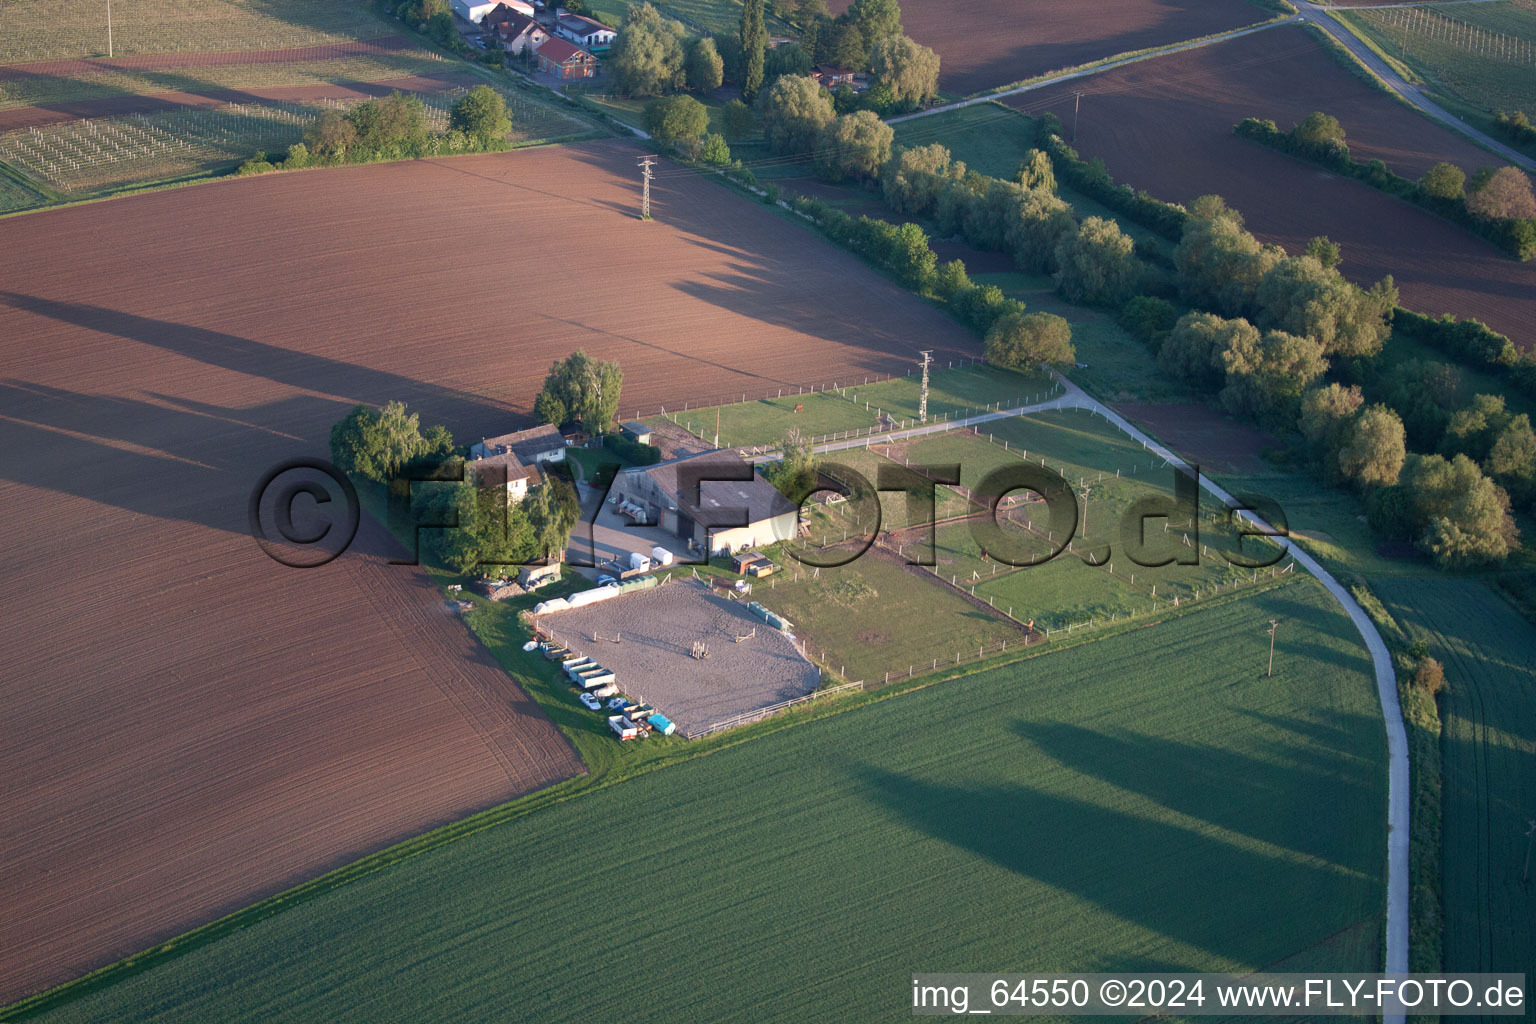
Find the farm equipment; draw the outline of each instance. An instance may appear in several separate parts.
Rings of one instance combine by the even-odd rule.
[[[759,553],[748,553],[744,552],[733,557],[733,567],[736,572],[755,577],[765,577],[772,574],[776,570],[777,566],[765,556]]]
[[[622,741],[638,738],[638,730],[634,723],[622,715],[613,715],[608,718],[609,727],[618,737]]]
[[[634,552],[629,555],[628,564],[629,569],[639,572],[646,572],[650,570],[652,566],[651,559],[647,556],[638,552]]]

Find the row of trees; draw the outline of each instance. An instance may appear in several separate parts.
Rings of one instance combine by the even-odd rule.
[[[470,90],[452,105],[447,135],[434,135],[428,124],[425,106],[419,97],[394,91],[387,97],[365,101],[344,112],[334,109],[325,110],[307,127],[303,142],[292,145],[280,166],[290,169],[319,164],[417,158],[441,153],[489,151],[505,147],[512,124],[505,99],[491,87],[482,84]],[[242,166],[243,173],[271,170],[280,163],[261,157]]]
[[[1029,152],[1011,181],[971,172],[938,143],[898,152],[881,170],[880,184],[887,203],[903,213],[933,218],[941,235],[960,235],[977,248],[1007,252],[1025,273],[1050,273],[1063,297],[1074,303],[1117,307],[1141,289],[1148,271],[1136,254],[1134,242],[1114,221],[1093,216],[1079,223],[1071,207],[1056,194],[1054,163],[1041,149]]]
[[[1462,169],[1448,162],[1437,163],[1416,181],[1395,174],[1379,158],[1364,163],[1351,158],[1343,127],[1337,119],[1322,112],[1313,112],[1294,125],[1289,132],[1281,132],[1273,121],[1247,118],[1235,127],[1236,134],[1313,161],[1360,180],[1443,216],[1494,242],[1520,260],[1536,259],[1536,198],[1529,178],[1516,167],[1483,167],[1476,172],[1470,182]]]
[[[1240,216],[1210,195],[1190,203],[1188,224],[1173,257],[1181,296],[1197,309],[1175,319],[1178,308],[1162,297],[1140,296],[1124,306],[1121,322],[1155,348],[1160,369],[1216,396],[1226,410],[1278,430],[1298,429],[1312,465],[1328,483],[1353,486],[1365,495],[1371,523],[1383,536],[1410,540],[1446,567],[1503,560],[1519,537],[1509,510],[1511,495],[1524,502],[1536,495],[1536,439],[1526,418],[1507,415],[1502,398],[1480,396],[1461,409],[1455,370],[1445,364],[1414,360],[1379,370],[1396,298],[1389,280],[1362,290],[1337,274],[1338,247],[1316,238],[1303,256],[1290,257],[1277,247],[1262,245],[1244,230]],[[1323,380],[1333,360],[1342,375],[1362,378],[1381,400],[1368,405],[1360,385]]]
[[[1338,249],[1325,239],[1315,240],[1304,256],[1288,256],[1280,246],[1262,244],[1244,228],[1242,216],[1217,196],[1202,196],[1189,205],[1189,221],[1173,256],[1179,292],[1190,305],[1232,317],[1248,317],[1263,328],[1283,331],[1319,342],[1325,356],[1367,358],[1379,352],[1389,332],[1398,292],[1389,276],[1366,290],[1346,280],[1337,270]]]
[[[683,90],[710,92],[727,80],[740,86],[747,102],[754,102],[781,76],[807,76],[815,63],[830,63],[857,71],[873,71],[874,83],[866,97],[855,98],[850,90],[840,99],[846,113],[858,108],[882,111],[909,109],[932,98],[936,92],[940,60],[937,54],[900,34],[900,11],[894,0],[857,0],[844,15],[831,19],[822,0],[790,13],[802,20],[807,35],[800,41],[769,49],[764,0],[745,0],[738,32],[728,36],[691,36],[683,23],[664,17],[649,2],[629,7],[608,59],[618,93],[629,96],[660,96]],[[843,41],[837,52],[826,52],[835,36]]]

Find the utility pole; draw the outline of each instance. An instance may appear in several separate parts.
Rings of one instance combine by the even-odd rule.
[[[652,178],[652,171],[655,162],[653,158],[648,155],[639,160],[639,165],[642,169],[643,177],[643,186],[641,220],[650,220],[650,189]]]
[[[1078,126],[1078,117],[1082,92],[1074,92],[1074,109],[1073,144],[1077,144]]]
[[[717,421],[714,436],[714,443],[716,448],[719,448],[719,437],[720,415],[721,411],[720,406],[717,406]]]
[[[1273,671],[1273,662],[1275,637],[1278,624],[1278,620],[1270,620],[1268,631],[1271,641],[1270,645],[1269,658],[1267,677],[1272,677]]]
[[[1082,502],[1081,533],[1086,544],[1087,532],[1087,528],[1088,499],[1091,492],[1091,486],[1085,483],[1080,485]]]
[[[931,350],[924,350],[920,353],[922,357],[922,372],[919,409],[918,414],[919,423],[927,423],[927,405],[929,394],[929,371],[932,355]]]
[[[111,12],[111,0],[107,0],[106,6],[107,12],[108,51],[109,58],[113,57],[112,21]]]

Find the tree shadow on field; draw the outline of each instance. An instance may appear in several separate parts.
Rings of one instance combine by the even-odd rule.
[[[494,419],[501,425],[510,419],[524,420],[528,417],[489,405],[479,396],[318,354],[279,347],[220,331],[147,317],[83,303],[67,302],[0,290],[0,305],[85,329],[159,348],[198,362],[310,392],[319,392],[349,406],[361,402],[381,405],[392,400],[404,401],[422,415],[423,422],[461,422],[470,415],[478,426]],[[325,404],[317,404],[314,416],[287,423],[273,422],[273,429],[301,430],[307,421],[310,441],[326,440],[330,424],[341,417]]]
[[[683,241],[725,258],[723,266],[671,284],[677,291],[746,318],[844,346],[835,357],[873,375],[906,369],[922,347],[935,349],[939,356],[974,356],[966,330],[850,255],[806,229],[785,224],[755,201],[734,195],[688,171],[673,179],[677,167],[663,160],[652,190],[653,217],[681,234]],[[570,155],[626,182],[637,178],[634,147],[599,145],[571,148]],[[807,382],[822,382],[813,362],[806,366]],[[759,217],[766,226],[757,231]]]
[[[1336,871],[1267,855],[1177,826],[1131,816],[1088,802],[1040,792],[1015,783],[978,782],[974,787],[930,782],[868,764],[851,770],[851,782],[871,801],[923,834],[983,857],[1010,872],[1062,890],[1135,924],[1211,955],[1255,966],[1275,958],[1275,939],[1265,923],[1307,913],[1314,904],[1323,913],[1343,882]],[[1207,964],[1178,964],[1180,970],[1202,969]]]
[[[1344,748],[1288,743],[1281,737],[1255,744],[1256,755],[1124,731],[1102,732],[1067,723],[1017,721],[1013,731],[1051,758],[1079,773],[1144,796],[1162,806],[1219,827],[1325,863],[1344,872],[1372,877],[1379,866],[1378,843],[1358,843],[1360,836],[1381,834],[1379,794],[1383,780],[1377,764]],[[1373,735],[1381,726],[1359,715],[1343,715],[1344,728],[1355,735]],[[1348,807],[1369,815],[1365,820],[1337,812]]]
[[[221,415],[117,396],[78,393],[19,381],[0,382],[0,449],[8,452],[0,478],[29,488],[61,494],[163,520],[187,522],[231,533],[248,533],[247,503],[249,491],[269,468],[292,456],[320,454],[322,441],[301,439],[277,426],[337,419],[346,413],[347,404],[304,396]],[[39,501],[34,516],[40,520],[60,515],[60,507]],[[15,525],[23,538],[31,532],[24,521],[33,515],[29,507]],[[84,521],[78,512],[62,512],[66,519]]]

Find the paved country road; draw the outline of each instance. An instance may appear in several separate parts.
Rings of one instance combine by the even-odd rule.
[[[1299,18],[1307,23],[1315,25],[1347,49],[1363,63],[1392,91],[1430,117],[1461,133],[1510,162],[1528,171],[1536,172],[1536,161],[1476,129],[1429,99],[1420,87],[1410,84],[1363,42],[1329,14],[1329,10],[1366,9],[1371,7],[1330,8],[1299,0]],[[1413,6],[1404,4],[1370,5],[1389,7]],[[1466,0],[1466,2],[1490,2],[1490,0]]]

